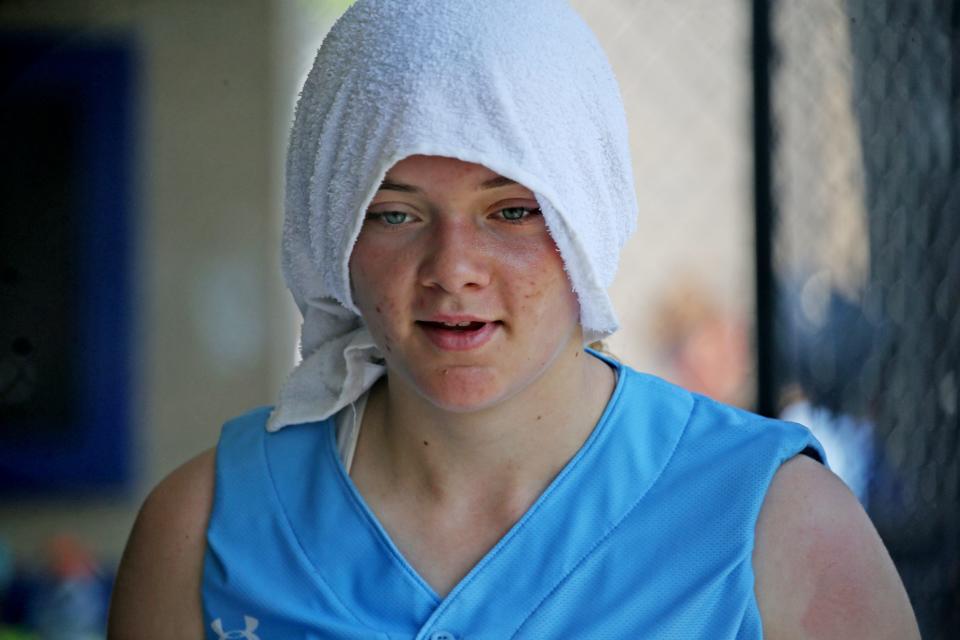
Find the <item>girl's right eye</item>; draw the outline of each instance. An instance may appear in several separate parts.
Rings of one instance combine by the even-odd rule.
[[[385,211],[383,212],[368,212],[366,216],[366,220],[378,220],[388,226],[399,226],[409,221],[412,217],[410,214],[399,211]]]
[[[391,225],[397,225],[402,224],[408,219],[408,214],[401,212],[392,211],[390,212],[385,212],[381,214],[382,219],[387,223]]]

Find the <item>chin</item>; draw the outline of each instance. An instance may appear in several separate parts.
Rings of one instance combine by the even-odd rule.
[[[452,367],[431,375],[414,383],[423,398],[440,409],[454,413],[468,413],[482,410],[493,406],[506,399],[508,394],[504,384],[490,370]]]

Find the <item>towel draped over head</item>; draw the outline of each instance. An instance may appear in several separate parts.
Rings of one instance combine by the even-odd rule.
[[[396,162],[414,154],[444,156],[482,165],[525,186],[534,193],[580,305],[580,317],[586,343],[611,335],[619,325],[606,290],[614,278],[621,248],[634,227],[637,209],[623,108],[614,75],[595,37],[565,0],[358,0],[335,24],[323,42],[299,97],[289,144],[282,252],[284,277],[303,316],[300,363],[286,380],[267,429],[324,419],[355,400],[384,372],[383,361],[351,298],[348,262],[368,206],[386,173]]]

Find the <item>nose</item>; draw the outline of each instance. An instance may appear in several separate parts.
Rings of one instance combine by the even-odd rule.
[[[419,271],[419,278],[421,285],[429,288],[440,289],[449,293],[459,293],[465,290],[480,289],[488,285],[490,281],[490,257],[484,246],[482,232],[469,220],[446,220],[435,224],[426,238],[423,256]]]

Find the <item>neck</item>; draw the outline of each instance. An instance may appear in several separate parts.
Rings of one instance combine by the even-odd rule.
[[[357,454],[382,475],[383,487],[410,495],[440,508],[456,505],[468,510],[493,508],[521,514],[544,489],[585,441],[602,414],[614,386],[614,373],[607,364],[585,352],[577,339],[561,352],[540,378],[504,401],[483,410],[463,413],[449,412],[433,405],[398,381],[388,379],[374,388],[369,401]]]

